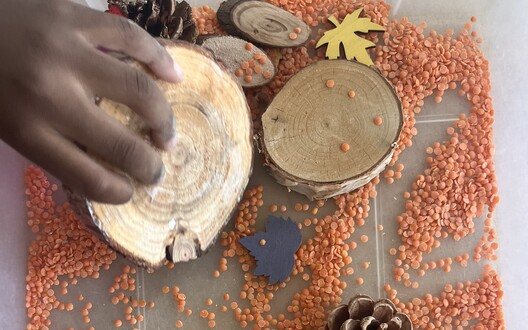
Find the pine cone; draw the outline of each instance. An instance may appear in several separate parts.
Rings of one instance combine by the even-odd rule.
[[[375,302],[369,297],[365,295],[358,295],[351,299],[348,305],[343,304],[338,306],[330,313],[326,327],[326,330],[412,330],[413,326],[408,316],[398,312],[394,304],[389,299],[382,299]]]
[[[109,5],[118,6],[125,17],[127,17],[135,22],[153,36],[172,40],[177,39],[183,40],[194,43],[198,35],[198,30],[192,16],[192,9],[189,4],[185,1],[179,3],[175,0],[147,0],[146,2],[140,1],[132,2],[128,0],[108,0]]]

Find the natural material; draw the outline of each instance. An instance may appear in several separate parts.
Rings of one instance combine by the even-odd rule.
[[[178,39],[190,42],[195,42],[198,35],[198,30],[192,16],[192,9],[186,1],[177,2],[176,0],[152,0],[131,2],[126,0],[109,0],[109,11],[115,13],[116,7],[120,8],[122,16],[127,17],[138,24],[153,36],[173,40]]]
[[[213,54],[216,60],[220,61],[232,73],[237,77],[240,84],[244,87],[254,87],[263,85],[270,82],[275,73],[275,67],[264,51],[244,40],[230,36],[207,37],[202,41],[202,46],[210,50]]]
[[[284,282],[291,273],[294,266],[294,255],[301,243],[301,233],[297,225],[290,219],[285,219],[269,216],[264,232],[258,232],[252,236],[243,237],[239,241],[244,247],[248,249],[251,255],[254,256],[257,262],[257,266],[253,273],[257,275],[269,276],[269,284],[274,284],[278,282]]]
[[[427,99],[441,102],[444,93],[459,93],[468,103],[468,115],[462,116],[447,129],[447,137],[427,148],[427,167],[404,194],[405,210],[396,218],[400,240],[389,243],[387,257],[397,265],[394,271],[396,284],[383,286],[386,296],[421,329],[461,328],[504,329],[501,278],[489,263],[484,268],[481,277],[466,275],[482,265],[473,261],[495,259],[498,245],[493,212],[498,202],[497,183],[493,160],[493,104],[490,94],[489,64],[479,48],[481,40],[469,21],[459,32],[424,32],[424,24],[415,25],[407,19],[393,20],[389,17],[389,5],[384,1],[326,0],[324,7],[320,2],[269,0],[273,4],[298,15],[307,23],[316,25],[327,20],[329,7],[339,8],[339,20],[354,8],[363,7],[366,15],[388,28],[375,51],[375,63],[383,75],[391,81],[401,98],[406,120],[399,142],[391,163],[394,174],[388,170],[381,174],[392,180],[403,173],[397,157],[408,147],[422,138],[417,135],[416,118]],[[332,209],[329,213],[320,208],[317,216],[309,216],[303,222],[303,235],[309,235],[297,252],[291,282],[268,287],[265,280],[248,272],[241,276],[238,268],[248,269],[255,261],[239,243],[239,237],[252,234],[255,224],[268,209],[293,211],[293,202],[307,203],[294,193],[282,200],[270,190],[266,194],[262,186],[250,187],[240,203],[235,219],[237,229],[222,234],[222,242],[225,247],[219,266],[221,272],[229,270],[216,280],[212,294],[224,293],[225,284],[238,286],[219,310],[232,314],[242,328],[299,329],[321,329],[326,323],[326,309],[341,302],[345,290],[355,290],[355,276],[363,276],[365,289],[376,286],[377,279],[362,273],[356,250],[364,226],[376,205],[373,201],[379,191],[379,178],[374,178],[371,182],[355,191],[326,201]],[[27,227],[37,234],[29,247],[26,304],[29,320],[28,329],[55,329],[57,320],[72,319],[72,328],[78,329],[80,307],[73,296],[60,296],[61,288],[81,284],[70,291],[102,285],[94,278],[115,275],[117,264],[113,262],[110,272],[106,271],[116,254],[78,223],[68,204],[60,204],[52,193],[56,189],[39,169],[29,168],[26,178]],[[250,104],[264,93],[271,99],[291,76],[307,65],[323,58],[323,48],[313,57],[314,42],[298,48],[272,50],[283,58],[272,83],[247,95]],[[180,314],[175,326],[190,328],[199,314],[199,309],[193,314],[178,287],[172,287],[172,293],[160,299],[172,296],[171,302]],[[459,283],[450,283],[432,293],[410,289],[411,281],[406,279],[410,274],[413,284],[426,283],[432,276],[444,283],[448,279],[438,275],[439,269],[452,270]],[[458,239],[465,237],[462,249],[475,245],[457,256],[431,261],[431,254],[439,245],[439,240],[453,247],[448,236]],[[212,7],[196,7],[195,14],[202,34],[218,33],[219,29]],[[94,299],[94,311],[89,316],[111,325],[98,290],[85,290],[85,299]],[[129,275],[129,290],[117,293],[116,303],[128,304],[135,309],[140,304],[133,298],[135,275]],[[142,315],[125,316],[122,327],[141,327]],[[484,235],[473,219],[482,208],[491,210],[482,222]],[[188,289],[207,281],[208,272],[199,275]],[[150,286],[161,277],[145,274],[146,283]],[[226,324],[218,322],[217,328],[234,327],[227,314]],[[376,249],[372,235],[370,241],[358,247]],[[254,123],[259,123],[261,112],[253,108]],[[156,323],[155,313],[146,313],[145,320]],[[127,282],[126,278],[108,289],[117,290]],[[469,272],[463,272],[464,262],[472,268]],[[284,296],[288,296],[288,306],[283,308]],[[263,206],[263,200],[277,204]],[[301,210],[308,211],[309,204],[302,205]],[[413,176],[408,167],[403,174]],[[94,277],[87,282],[80,277]],[[352,257],[357,261],[354,272]],[[175,277],[163,276],[168,282]],[[412,216],[424,212],[427,216]],[[174,264],[168,263],[167,268],[172,269]]]
[[[394,304],[389,299],[382,299],[375,302],[368,296],[364,295],[357,295],[347,304],[343,304],[338,306],[329,314],[326,330],[412,330],[413,326],[411,321],[407,315],[398,312]]]
[[[263,1],[253,0],[229,0],[222,3],[219,8],[217,14],[218,19],[223,29],[228,33],[254,42],[261,45],[276,47],[295,47],[303,44],[308,41],[311,32],[309,27],[304,22],[288,12]]]
[[[323,199],[354,190],[370,181],[381,172],[390,161],[400,135],[403,122],[403,115],[400,102],[391,85],[376,71],[362,64],[341,60],[319,61],[304,69],[291,78],[272,102],[262,117],[263,130],[261,138],[261,149],[265,156],[266,164],[279,183],[312,199]],[[384,124],[376,127],[373,122],[377,116],[383,116]],[[347,152],[341,152],[340,147],[344,142],[350,146]],[[351,99],[348,94],[352,88],[357,95]]]
[[[371,22],[369,18],[360,18],[359,16],[364,9],[360,8],[345,17],[341,23],[333,15],[327,19],[336,27],[333,29],[325,32],[323,36],[318,42],[316,46],[317,47],[327,44],[326,57],[330,59],[335,59],[340,58],[340,46],[343,45],[346,58],[348,60],[356,59],[357,61],[366,65],[374,65],[366,49],[377,46],[373,42],[356,35],[356,32],[366,33],[370,31],[386,31],[383,27],[378,24]]]
[[[175,114],[178,144],[173,151],[162,153],[166,174],[162,182],[154,186],[146,186],[136,183],[133,199],[124,205],[115,206],[86,201],[85,215],[91,217],[111,245],[141,265],[159,268],[167,259],[177,262],[198,258],[215,240],[220,230],[228,221],[240,195],[248,182],[252,164],[252,154],[251,123],[244,95],[240,87],[227,71],[222,70],[210,56],[200,48],[186,43],[177,43],[167,47],[171,56],[179,62],[187,77],[179,85],[158,81]],[[103,99],[100,105],[101,109],[137,134],[144,135],[146,130],[144,123],[128,107]]]

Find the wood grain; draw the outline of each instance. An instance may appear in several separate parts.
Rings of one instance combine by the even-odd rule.
[[[306,68],[294,76],[290,80],[272,102],[262,118],[263,129],[262,148],[271,172],[280,183],[311,198],[319,199],[331,197],[357,188],[365,184],[381,172],[390,160],[399,137],[403,123],[403,114],[400,102],[391,85],[377,71],[356,62],[340,60],[321,61]],[[376,116],[383,117],[383,124],[377,127],[373,122]],[[340,148],[342,143],[350,144],[350,150],[344,153]],[[327,87],[327,80],[333,80],[335,86],[331,89]],[[347,95],[352,89],[355,93],[354,98]]]
[[[160,152],[166,168],[166,176],[158,186],[146,186],[136,183],[132,200],[123,205],[116,206],[87,201],[86,205],[91,218],[112,246],[139,264],[152,268],[160,267],[167,259],[177,262],[186,261],[199,257],[215,240],[222,227],[227,223],[248,182],[252,166],[252,132],[248,106],[241,88],[231,75],[217,65],[214,59],[200,47],[179,43],[167,47],[173,58],[177,59],[186,75],[183,83],[175,84],[157,81],[173,108],[176,119],[176,127],[178,142],[176,148],[170,152]],[[141,119],[125,106],[108,100],[101,100],[100,109],[147,139],[146,128]]]
[[[252,0],[228,0],[221,4],[217,13],[217,17],[223,29],[230,34],[249,40],[261,45],[276,47],[296,47],[302,45],[308,41],[311,33],[309,26],[295,16],[280,8],[262,1]],[[301,32],[296,34],[296,38],[292,40],[289,36],[296,28],[300,28]]]

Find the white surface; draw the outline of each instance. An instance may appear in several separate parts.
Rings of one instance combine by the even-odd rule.
[[[495,158],[500,190],[501,202],[497,214],[500,248],[500,272],[505,286],[504,309],[508,329],[522,329],[526,312],[524,304],[528,295],[528,147],[528,131],[526,127],[528,120],[528,93],[526,89],[528,82],[528,68],[524,63],[528,48],[528,29],[524,21],[528,8],[528,2],[524,0],[512,1],[457,1],[408,0],[404,1],[394,1],[394,17],[408,16],[415,23],[425,19],[431,28],[442,29],[449,27],[459,28],[472,14],[480,18],[476,26],[485,41],[483,45],[484,52],[491,64],[494,102],[496,112],[495,141],[497,152]],[[20,242],[26,242],[29,234],[24,221],[23,205],[13,205],[22,203],[23,186],[22,175],[24,160],[0,142],[0,215],[3,226],[0,232],[0,281],[5,284],[0,293],[0,329],[25,329],[24,285],[26,251]],[[90,4],[100,9],[104,8],[104,0],[87,0]]]

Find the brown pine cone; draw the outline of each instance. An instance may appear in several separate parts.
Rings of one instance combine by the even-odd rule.
[[[343,304],[338,306],[330,313],[326,327],[326,330],[412,330],[413,326],[408,316],[398,312],[394,304],[389,299],[381,299],[375,302],[369,297],[365,295],[358,295],[351,299],[348,305]]]
[[[186,1],[178,2],[175,0],[152,0],[131,2],[130,0],[108,0],[109,5],[117,6],[121,9],[122,15],[132,20],[147,31],[153,36],[173,40],[178,39],[194,43],[198,35],[198,30],[192,16],[192,9]]]

